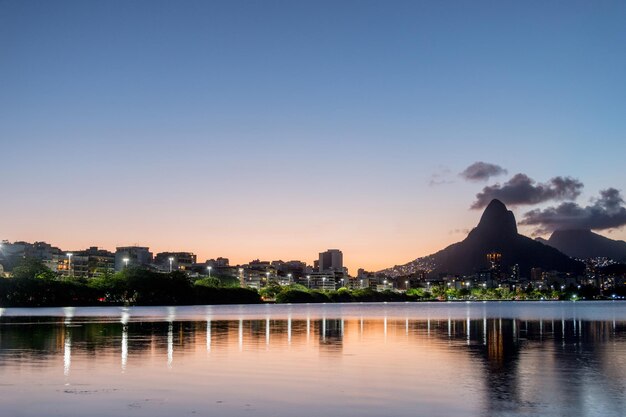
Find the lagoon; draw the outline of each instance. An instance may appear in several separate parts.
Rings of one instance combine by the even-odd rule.
[[[626,405],[626,301],[586,302],[466,302],[146,307],[25,308],[0,309],[0,408],[3,416],[431,416],[621,416]]]

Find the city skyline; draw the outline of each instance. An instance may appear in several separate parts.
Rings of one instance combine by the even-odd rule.
[[[322,248],[342,248],[347,268],[377,270],[411,261],[460,240],[480,217],[481,196],[531,185],[534,195],[521,205],[508,204],[522,224],[528,211],[572,203],[591,208],[606,189],[626,191],[622,158],[626,150],[625,83],[626,6],[617,2],[521,5],[460,3],[454,8],[432,3],[395,2],[392,8],[369,2],[263,3],[205,2],[114,2],[87,4],[68,2],[1,2],[0,7],[0,141],[2,205],[0,239],[50,242],[65,248],[114,247],[136,244],[150,246],[154,252],[191,251],[203,260],[225,255],[235,264],[255,259],[302,259],[310,263]],[[624,228],[593,229],[613,239],[626,239]],[[501,168],[483,174],[466,169],[478,162]],[[540,227],[534,217],[519,230],[529,236]]]

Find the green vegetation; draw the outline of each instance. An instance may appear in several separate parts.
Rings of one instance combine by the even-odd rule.
[[[579,287],[570,286],[561,290],[553,290],[549,288],[539,289],[529,286],[525,288],[492,288],[450,289],[443,286],[431,286],[432,298],[440,300],[562,300],[593,299],[598,297],[599,293],[597,289],[590,286]]]
[[[350,290],[344,287],[334,291],[330,291],[310,290],[301,285],[296,284],[288,286],[273,288],[271,293],[275,293],[275,301],[278,303],[324,303],[369,302],[416,301],[422,299],[416,294],[407,292],[405,293],[390,291],[379,292],[370,288]],[[262,295],[264,290],[261,290]]]
[[[347,288],[341,288],[335,291],[326,291],[310,290],[300,285],[293,285],[285,287],[273,286],[261,290],[261,295],[266,299],[271,299],[279,303],[353,302],[379,302],[428,301],[483,300],[569,300],[592,299],[597,298],[599,294],[594,287],[585,287],[579,288],[571,286],[561,291],[547,289],[539,290],[531,287],[515,289],[496,288],[451,289],[444,286],[430,286],[430,291],[424,288],[413,288],[403,292],[388,291],[378,292],[370,288],[351,290]]]
[[[87,280],[87,279],[60,276],[47,268],[40,262],[28,259],[23,261],[14,269],[12,278],[0,279],[0,307],[73,306],[96,305],[171,305],[261,303],[260,295],[253,289],[233,287],[231,282],[218,278],[203,278],[195,282],[182,272],[160,273],[138,268],[129,268],[114,274],[108,274]]]

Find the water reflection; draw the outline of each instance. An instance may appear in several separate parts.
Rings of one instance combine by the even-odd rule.
[[[113,357],[120,375],[145,390],[157,389],[164,380],[163,367],[180,384],[190,390],[180,394],[192,403],[202,400],[206,387],[187,383],[201,381],[223,396],[244,396],[248,402],[263,404],[282,415],[293,413],[296,404],[309,401],[311,409],[300,415],[317,415],[328,405],[325,400],[310,400],[302,394],[314,386],[321,397],[328,396],[340,410],[334,415],[430,415],[435,410],[444,410],[443,415],[520,415],[533,414],[584,415],[619,415],[626,405],[622,394],[626,388],[626,323],[612,312],[605,320],[588,320],[575,313],[571,317],[525,318],[496,317],[486,307],[481,311],[451,311],[431,317],[366,314],[355,316],[302,315],[298,314],[225,317],[210,311],[200,320],[181,319],[173,307],[159,320],[135,319],[126,309],[114,320],[108,317],[86,317],[71,309],[63,310],[62,317],[32,317],[4,315],[0,320],[0,372],[13,377],[22,393],[29,391],[26,381],[37,376],[56,382],[54,363],[61,357],[63,366],[58,371],[66,384],[120,384],[110,371],[101,371]],[[268,383],[272,393],[262,398],[254,394]],[[221,415],[243,415],[239,409],[222,410]],[[222,385],[207,379],[207,375],[222,381]],[[338,383],[326,383],[328,378],[338,378]],[[425,406],[423,413],[414,407]],[[338,397],[337,392],[352,393]],[[2,402],[12,404],[8,397]],[[172,411],[165,408],[163,416]]]

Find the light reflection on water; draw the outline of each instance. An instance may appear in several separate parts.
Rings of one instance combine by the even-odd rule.
[[[455,303],[312,305],[27,309],[5,309],[0,319],[0,404],[3,416],[108,416],[112,415],[161,416],[183,415],[232,416],[455,416],[506,416],[525,415],[602,416],[621,415],[626,402],[622,396],[626,389],[626,302],[544,303]]]

